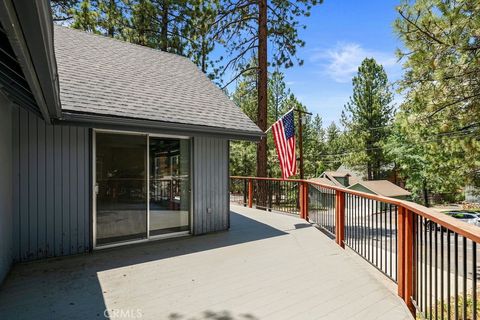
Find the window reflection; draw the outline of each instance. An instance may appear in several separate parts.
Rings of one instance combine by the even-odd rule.
[[[97,245],[101,245],[116,242],[146,238],[147,211],[146,198],[146,136],[140,135],[130,135],[106,133],[96,133],[96,191],[97,195],[96,228]]]
[[[189,140],[170,139],[150,137],[149,155],[150,157],[150,235],[153,236],[167,233],[185,231],[189,231],[189,209],[190,203],[189,188]]]

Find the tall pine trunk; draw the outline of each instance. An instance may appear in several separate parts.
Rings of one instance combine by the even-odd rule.
[[[168,0],[163,0],[162,10],[161,21],[161,45],[160,49],[166,52],[168,49],[168,25],[169,5]]]
[[[267,0],[258,0],[259,13],[258,20],[258,71],[257,88],[258,98],[257,115],[257,124],[262,131],[266,131],[267,127],[267,56]],[[267,140],[265,136],[260,142],[257,147],[257,177],[267,177]],[[266,206],[267,187],[265,183],[261,182],[258,186],[258,205],[262,207]]]
[[[423,187],[422,185],[423,190],[423,194],[424,202],[425,207],[430,207],[429,197],[427,183],[425,179],[423,182]]]
[[[111,0],[109,1],[108,16],[108,28],[107,33],[109,37],[114,37],[115,28],[114,27],[115,22],[113,18],[114,13],[115,15],[116,5],[115,0]]]

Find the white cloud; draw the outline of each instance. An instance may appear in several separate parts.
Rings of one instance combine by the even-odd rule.
[[[397,76],[400,67],[393,53],[387,53],[379,51],[369,50],[356,43],[338,43],[335,47],[326,49],[316,49],[309,59],[314,63],[317,63],[322,69],[322,73],[327,75],[336,82],[343,83],[348,83],[356,73],[361,62],[368,57],[372,57],[376,59],[378,63],[382,64],[390,76]]]

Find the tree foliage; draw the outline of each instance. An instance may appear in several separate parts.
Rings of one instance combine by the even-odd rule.
[[[378,179],[382,177],[382,170],[388,162],[383,151],[383,146],[389,134],[389,128],[393,118],[394,108],[392,104],[393,96],[390,90],[388,79],[383,67],[376,62],[373,58],[365,58],[359,67],[357,75],[353,79],[353,93],[345,107],[342,113],[342,123],[347,131],[346,147],[349,151],[349,155],[344,160],[353,167],[367,167],[367,180]]]
[[[243,73],[257,69],[258,65],[251,64],[253,58],[257,56],[259,37],[258,27],[259,11],[259,1],[253,0],[227,0],[222,2],[222,8],[214,25],[215,33],[215,39],[226,48],[226,56],[221,59],[226,61],[221,67],[221,75],[233,70],[233,77],[224,84],[226,86],[240,77]],[[297,51],[299,47],[303,47],[305,43],[299,36],[299,30],[307,27],[301,23],[301,17],[308,17],[313,6],[320,4],[323,0],[303,0],[297,1],[273,0],[267,2],[267,31],[269,47],[273,48],[269,54],[269,65],[273,67],[291,67],[296,63],[303,64],[303,60],[297,57]]]
[[[398,7],[399,17],[395,23],[396,32],[403,41],[404,49],[398,51],[398,55],[403,61],[405,73],[400,83],[400,91],[406,97],[397,115],[394,132],[387,146],[390,153],[400,167],[409,187],[418,194],[423,193],[424,203],[428,197],[428,193],[457,193],[464,186],[475,182],[480,164],[479,122],[480,114],[480,84],[478,75],[480,68],[480,39],[478,35],[480,28],[480,2],[472,0],[448,1],[444,0],[419,0],[413,3],[405,1]]]
[[[326,139],[327,138],[320,115],[314,117],[307,115],[304,119],[303,129],[304,165],[306,178],[317,177],[325,170],[330,168],[330,164],[322,155],[328,151]],[[298,101],[296,97],[286,85],[283,74],[277,71],[269,75],[269,81],[268,102],[268,124],[269,126],[282,116],[293,107],[304,111],[308,111],[306,107]],[[256,148],[256,144],[251,142],[231,142],[230,157],[230,169],[232,175],[255,175],[256,161],[255,152]],[[235,90],[232,94],[233,101],[254,121],[256,116],[256,74],[254,70],[246,73],[241,77]],[[268,153],[267,168],[268,176],[273,177],[281,177],[281,172],[274,144],[273,136],[271,132],[267,135]],[[296,112],[295,117],[295,124],[298,131],[298,115]],[[338,139],[332,137],[336,144]]]
[[[51,3],[55,20],[74,28],[117,38],[134,43],[189,57],[203,72],[207,73],[209,77],[214,78],[218,75],[219,69],[211,58],[212,52],[218,42],[213,39],[213,26],[220,7],[218,0],[115,0],[56,0]]]

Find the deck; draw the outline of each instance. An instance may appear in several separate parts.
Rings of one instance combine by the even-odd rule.
[[[343,250],[320,231],[298,218],[240,207],[232,206],[230,231],[202,236],[174,239],[99,251],[91,254],[18,265],[14,267],[0,291],[0,319],[104,319],[105,309],[112,319],[214,319],[231,320],[250,319],[412,319],[403,303],[381,278],[359,258]]]

